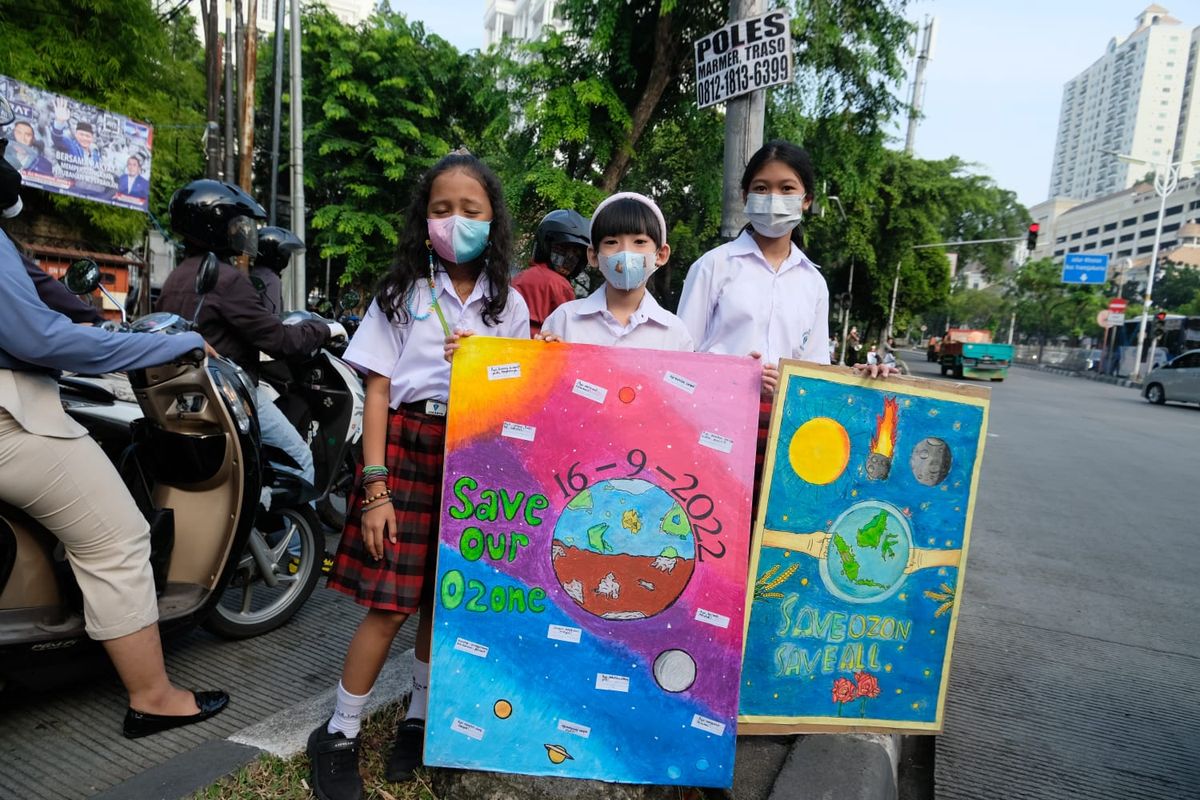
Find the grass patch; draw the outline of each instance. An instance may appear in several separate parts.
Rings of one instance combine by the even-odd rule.
[[[302,753],[288,759],[265,755],[238,771],[192,796],[192,800],[305,800],[313,797],[308,781],[310,770],[308,757]],[[391,747],[397,725],[403,715],[405,704],[397,703],[382,708],[367,719],[360,736],[360,772],[364,775],[364,800],[439,800],[429,788],[430,774],[429,769],[419,769],[414,780],[401,784],[388,783],[383,777],[385,761]]]

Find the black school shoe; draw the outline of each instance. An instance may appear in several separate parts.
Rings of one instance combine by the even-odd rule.
[[[363,783],[359,770],[358,750],[359,738],[347,738],[342,732],[328,733],[327,721],[321,723],[309,736],[306,751],[311,763],[310,782],[314,794],[318,800],[360,800],[363,793]]]
[[[386,780],[395,783],[408,781],[412,778],[416,769],[423,765],[423,743],[425,731],[425,720],[419,719],[401,720],[398,726],[395,740],[386,765],[385,776]]]
[[[197,691],[193,693],[199,712],[192,715],[162,715],[140,712],[128,707],[123,726],[123,735],[129,739],[135,739],[183,726],[204,721],[223,711],[228,705],[229,695],[222,691]]]

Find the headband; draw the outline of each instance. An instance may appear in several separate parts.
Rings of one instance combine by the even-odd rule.
[[[653,213],[660,227],[661,235],[661,243],[665,244],[667,239],[667,228],[663,214],[655,202],[650,198],[642,194],[634,192],[621,192],[612,195],[601,202],[596,208],[592,215],[592,225],[603,209],[615,201],[627,199],[634,200],[648,207]],[[589,238],[591,238],[591,231],[589,227]]]

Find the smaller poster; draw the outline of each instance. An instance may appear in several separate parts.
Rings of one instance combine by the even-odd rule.
[[[854,377],[842,369],[785,362],[773,412],[750,569],[750,600],[740,702],[739,732],[866,731],[933,733],[940,732],[987,421],[989,389],[914,378],[881,381]]]
[[[4,158],[21,172],[25,186],[129,209],[147,212],[152,164],[153,127],[149,125],[0,75],[0,92],[12,105],[16,118],[7,132],[9,142]]]
[[[732,782],[761,367],[750,358],[476,337],[466,340],[454,358],[448,418],[425,757],[429,765],[633,783],[728,787]]]

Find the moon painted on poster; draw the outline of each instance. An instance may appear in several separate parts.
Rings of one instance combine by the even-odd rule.
[[[928,437],[915,444],[910,459],[910,466],[915,479],[922,484],[929,486],[935,486],[945,480],[951,468],[952,462],[952,454],[950,448],[944,440],[936,437]]]
[[[653,673],[655,680],[661,688],[668,692],[675,693],[683,692],[692,686],[696,678],[696,664],[693,658],[687,652],[677,649],[665,650],[658,655],[653,664]]]

